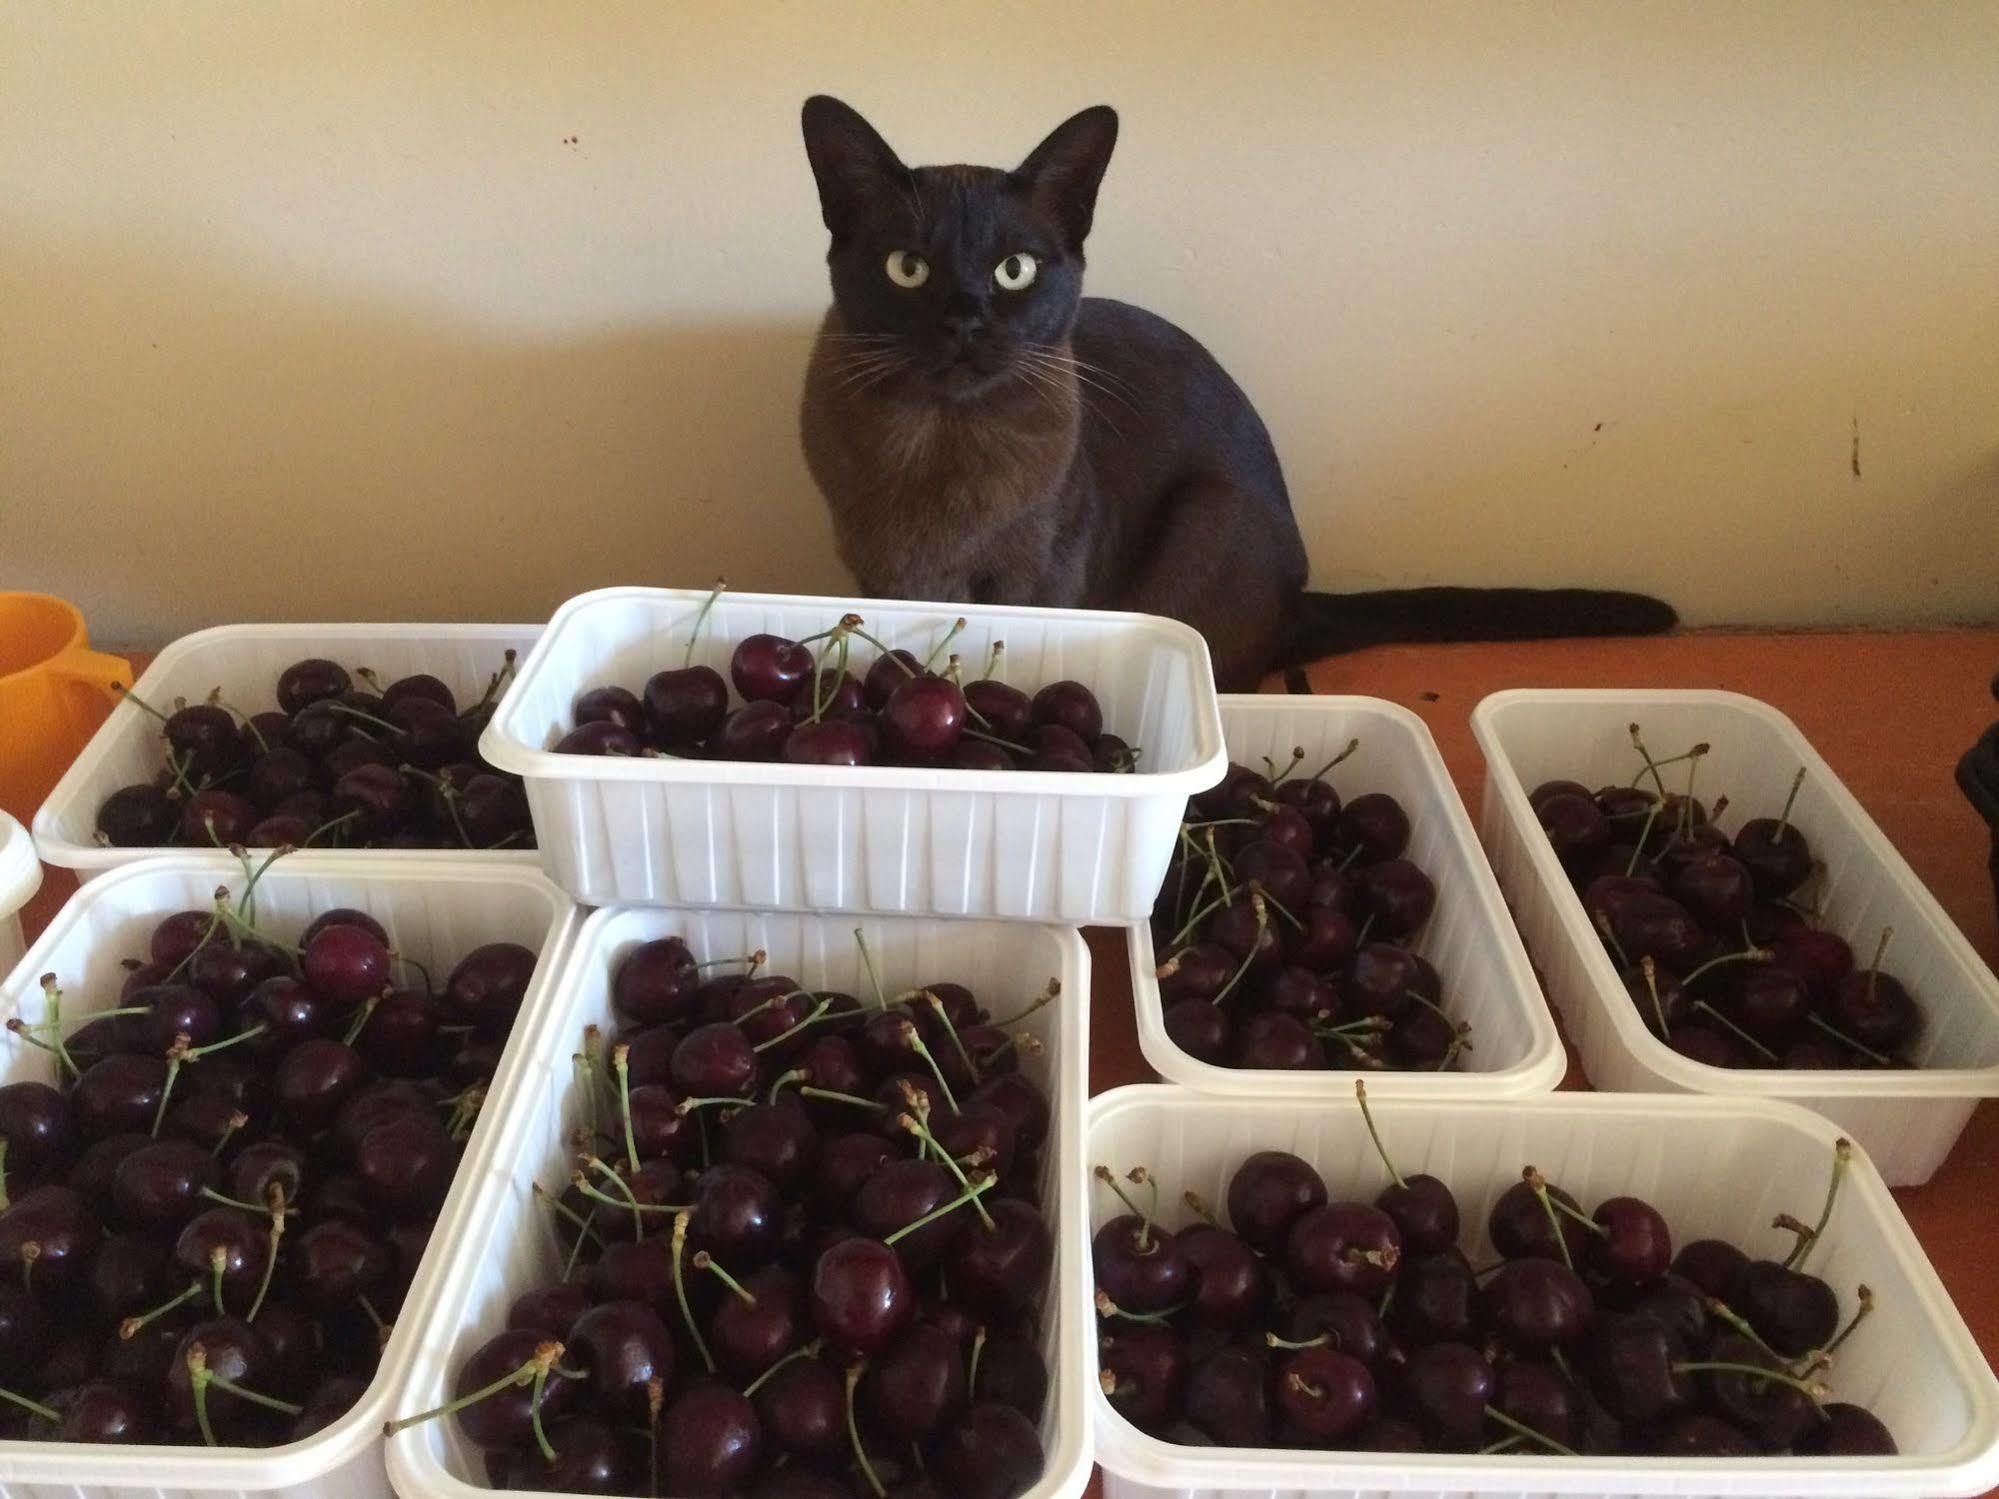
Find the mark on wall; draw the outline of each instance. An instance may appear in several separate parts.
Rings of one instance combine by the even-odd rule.
[[[1860,456],[1860,431],[1856,412],[1852,419],[1852,429],[1850,463],[1852,476],[1858,480],[1862,475]]]

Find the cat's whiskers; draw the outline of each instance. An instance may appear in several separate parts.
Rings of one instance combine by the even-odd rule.
[[[1139,410],[1125,394],[1113,386],[1123,386],[1126,391],[1131,390],[1130,384],[1111,372],[1068,353],[1053,345],[1032,344],[1025,351],[1045,368],[1066,371],[1078,382],[1117,402],[1136,415]]]

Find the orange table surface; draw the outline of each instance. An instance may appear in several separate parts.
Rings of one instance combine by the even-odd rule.
[[[1989,835],[1954,785],[1954,762],[1999,713],[1987,690],[1999,662],[1999,628],[1925,632],[1788,634],[1699,632],[1652,639],[1383,647],[1315,663],[1308,673],[1315,692],[1375,695],[1410,708],[1426,721],[1467,806],[1477,813],[1485,768],[1470,729],[1470,714],[1482,696],[1510,687],[1679,687],[1735,690],[1760,698],[1789,715],[1895,844],[1988,964],[1999,967],[1999,921],[1987,867]],[[1946,1163],[1928,1185],[1896,1191],[1896,1197],[1988,1360],[1999,1360],[1999,1177],[1999,1101],[1979,1107]],[[1091,1091],[1156,1079],[1138,1051],[1121,933],[1102,929],[1087,933],[1093,958]],[[31,939],[74,887],[68,876],[53,871],[23,916]],[[1588,1086],[1574,1067],[1566,1087]],[[135,673],[150,659],[129,652]]]

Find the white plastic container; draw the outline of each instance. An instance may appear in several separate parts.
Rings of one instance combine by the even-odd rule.
[[[20,912],[39,889],[43,872],[26,828],[5,812],[0,810],[0,973],[10,969],[21,956],[25,948]]]
[[[852,608],[876,638],[924,657],[960,616],[969,623],[952,647],[977,673],[995,639],[1005,641],[1004,678],[1030,692],[1062,678],[1082,679],[1100,698],[1107,728],[1141,750],[1140,773],[1123,775],[829,767],[558,755],[551,748],[571,725],[573,700],[588,688],[616,683],[637,693],[655,671],[679,665],[705,592],[623,587],[579,595],[558,610],[480,741],[486,759],[525,778],[539,843],[551,877],[583,901],[779,909],[832,909],[1081,922],[1141,920],[1167,868],[1184,798],[1218,780],[1225,765],[1206,645],[1190,627],[1154,616],[725,593],[703,624],[693,660],[726,673],[735,642],[760,631],[800,638],[828,629]],[[856,640],[857,663],[864,670],[876,653]]]
[[[1375,1499],[1454,1499],[1467,1495],[1850,1496],[1854,1499],[1976,1494],[1999,1479],[1999,1385],[1872,1164],[1857,1151],[1824,1247],[1810,1262],[1851,1312],[1856,1285],[1871,1286],[1882,1310],[1853,1333],[1828,1377],[1837,1398],[1865,1404],[1888,1425],[1901,1454],[1887,1459],[1789,1458],[1719,1459],[1371,1453],[1189,1447],[1157,1440],[1128,1423],[1095,1388],[1095,1343],[1087,1370],[1106,1499]],[[1494,1200],[1532,1163],[1588,1206],[1614,1194],[1642,1195],[1665,1215],[1678,1243],[1719,1234],[1755,1251],[1788,1248],[1790,1240],[1768,1226],[1778,1210],[1815,1217],[1839,1131],[1819,1116],[1766,1100],[1557,1093],[1518,1101],[1380,1101],[1374,1115],[1400,1171],[1436,1173],[1458,1196],[1473,1264],[1494,1258],[1483,1228]],[[1292,1150],[1321,1170],[1331,1196],[1370,1199],[1388,1182],[1356,1108],[1305,1110],[1283,1100],[1210,1099],[1177,1088],[1143,1086],[1118,1089],[1092,1101],[1087,1158],[1119,1169],[1145,1163],[1170,1203],[1188,1188],[1222,1204],[1235,1166],[1257,1149]],[[1093,1227],[1122,1211],[1106,1190],[1092,1194]]]
[[[559,1276],[563,1263],[532,1183],[558,1188],[573,1167],[566,1139],[581,1120],[570,1061],[587,1023],[617,1032],[609,995],[610,976],[625,953],[643,941],[677,933],[703,958],[766,949],[772,971],[861,995],[872,992],[853,937],[855,918],[625,907],[597,912],[583,925],[553,1001],[542,1015],[496,1112],[503,1122],[467,1166],[477,1185],[466,1216],[481,1232],[456,1236],[421,1317],[426,1334],[398,1403],[398,1414],[431,1408],[445,1399],[459,1363],[502,1326],[514,1296]],[[1050,1136],[1043,1148],[1043,1203],[1056,1239],[1056,1260],[1041,1319],[1051,1392],[1040,1430],[1047,1460],[1042,1478],[1022,1499],[1075,1499],[1090,1476],[1090,1442],[1083,1370],[1092,1328],[1083,1147],[1088,1025],[1088,955],[1077,932],[1028,924],[868,918],[859,922],[889,992],[928,982],[961,981],[997,1009],[1028,1000],[1050,976],[1061,979],[1062,996],[1025,1022],[1045,1048],[1021,1064],[1045,1088],[1051,1104]],[[483,1461],[448,1418],[425,1423],[389,1439],[389,1474],[402,1499],[470,1499],[488,1494]]]
[[[1979,1099],[1999,1094],[1999,982],[1839,779],[1786,717],[1751,697],[1716,691],[1515,690],[1488,696],[1475,711],[1472,726],[1489,764],[1480,828],[1503,890],[1593,1086],[1608,1091],[1688,1091],[1788,1099],[1831,1117],[1868,1151],[1889,1183],[1900,1186],[1925,1182],[1945,1159]],[[1674,755],[1703,740],[1712,746],[1699,769],[1697,792],[1731,798],[1723,826],[1778,813],[1801,764],[1807,772],[1792,815],[1826,869],[1818,885],[1825,926],[1847,938],[1864,965],[1884,924],[1896,930],[1886,965],[1925,1009],[1927,1025],[1913,1053],[1917,1069],[1824,1071],[1715,1068],[1675,1053],[1647,1029],[1526,800],[1533,787],[1549,779],[1575,779],[1589,786],[1630,781],[1640,766],[1627,729],[1635,721],[1654,755]]]
[[[369,667],[386,683],[420,671],[444,680],[463,707],[477,701],[510,648],[523,660],[541,632],[534,625],[422,623],[374,624],[303,624],[222,625],[182,637],[163,649],[131,689],[136,696],[168,713],[177,696],[197,703],[218,687],[232,708],[249,714],[275,707],[276,680],[285,668],[304,657],[321,656],[348,668]],[[133,702],[120,702],[43,802],[31,825],[42,858],[52,865],[73,869],[82,881],[139,858],[175,849],[106,847],[95,841],[96,814],[106,797],[123,786],[151,779],[164,768],[158,721]],[[392,851],[398,859],[445,863],[471,858],[535,867],[540,861],[535,850],[356,850],[373,858]]]
[[[442,1208],[406,1305],[366,1394],[344,1417],[303,1442],[270,1449],[95,1445],[0,1441],[0,1499],[122,1499],[140,1493],[155,1499],[286,1492],[318,1499],[368,1499],[388,1493],[380,1426],[425,1333],[419,1310],[429,1299],[453,1240],[481,1237],[477,1218],[469,1218],[472,1173],[462,1168]],[[291,855],[275,864],[256,887],[258,926],[281,935],[295,935],[316,913],[338,905],[363,909],[383,924],[399,950],[428,965],[439,980],[457,958],[488,941],[513,941],[540,950],[540,959],[494,1084],[493,1098],[503,1096],[539,1014],[545,1011],[578,919],[574,904],[536,871],[470,861],[429,861],[417,868],[388,855],[328,853]],[[241,869],[225,855],[190,851],[133,863],[87,884],[70,900],[0,986],[0,1018],[41,1019],[46,1005],[40,975],[56,973],[62,987],[65,1029],[116,1003],[125,974],[120,959],[143,952],[156,921],[180,909],[207,908],[218,884],[241,889]],[[0,1034],[4,1080],[56,1081],[51,1055],[6,1032]],[[490,1102],[470,1137],[465,1161],[475,1159],[503,1119]]]
[[[1471,1024],[1472,1046],[1448,1072],[1368,1072],[1369,1089],[1382,1097],[1514,1096],[1551,1091],[1563,1078],[1567,1056],[1473,828],[1426,725],[1416,715],[1393,703],[1365,697],[1223,695],[1219,700],[1229,759],[1255,767],[1266,755],[1282,767],[1296,746],[1305,749],[1300,774],[1309,774],[1358,738],[1360,747],[1331,776],[1343,797],[1381,791],[1394,795],[1410,814],[1412,833],[1408,856],[1432,878],[1438,893],[1436,909],[1415,947],[1439,969],[1450,1014]],[[1161,1077],[1210,1093],[1264,1095],[1274,1092],[1340,1099],[1351,1097],[1351,1072],[1248,1070],[1212,1065],[1185,1052],[1166,1032],[1156,970],[1160,960],[1147,922],[1129,930],[1131,978],[1141,1051]]]

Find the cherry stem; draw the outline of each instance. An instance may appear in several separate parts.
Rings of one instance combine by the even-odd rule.
[[[1189,1190],[1182,1193],[1182,1200],[1187,1208],[1212,1227],[1221,1228],[1220,1221],[1210,1205],[1201,1196]]]
[[[611,1066],[617,1080],[620,1111],[628,1169],[635,1174],[639,1167],[630,1104],[629,1069],[628,1062],[629,1047],[621,1042],[611,1049]]]
[[[1748,1321],[1720,1298],[1707,1297],[1704,1304],[1709,1314],[1729,1326],[1732,1330],[1752,1343],[1768,1356],[1783,1363],[1783,1358]]]
[[[857,926],[853,933],[864,966],[870,981],[877,1003],[877,1008],[885,1010],[888,1006],[888,1002],[870,950],[862,929]]]
[[[782,1090],[789,1085],[802,1082],[810,1078],[812,1074],[809,1069],[795,1068],[780,1074],[774,1079],[766,1095],[767,1102],[775,1104]]]
[[[719,1278],[726,1287],[746,1304],[753,1307],[757,1305],[757,1297],[743,1286],[737,1279],[712,1258],[708,1251],[700,1250],[691,1259],[696,1269],[709,1271]]]
[[[1687,788],[1681,809],[1678,830],[1682,838],[1690,831],[1695,804],[1694,797],[1695,782],[1699,766],[1706,754],[1710,752],[1710,746],[1704,742],[1695,745],[1686,757],[1688,765]]]
[[[1107,1166],[1099,1164],[1092,1170],[1095,1178],[1109,1187],[1132,1215],[1140,1219],[1141,1229],[1136,1242],[1137,1249],[1144,1254],[1151,1251],[1152,1215],[1140,1209],[1133,1199],[1119,1184],[1115,1176]],[[1152,1181],[1148,1173],[1133,1176],[1134,1184]],[[1156,1183],[1154,1183],[1154,1207],[1156,1211]],[[1134,1173],[1143,1173],[1143,1168],[1134,1168]]]
[[[1277,769],[1274,759],[1267,755],[1261,757],[1266,767],[1268,783],[1274,788],[1290,775],[1304,759],[1306,750],[1301,746],[1293,746],[1290,761],[1281,772]],[[1274,810],[1274,804],[1264,803],[1259,797],[1258,802],[1267,810]]]
[[[282,1187],[274,1182],[269,1187],[270,1204],[269,1208],[270,1224],[267,1234],[267,1247],[265,1261],[258,1288],[245,1320],[254,1323],[264,1303],[272,1282],[280,1248],[280,1243],[285,1231],[285,1219],[289,1210],[286,1206]]]
[[[953,1113],[959,1112],[959,1106],[939,1064],[931,1050],[923,1040],[912,1022],[904,1021],[904,1039],[907,1045],[926,1062]]]
[[[1360,744],[1359,737],[1351,738],[1346,746],[1309,777],[1314,781],[1323,780],[1327,774],[1358,751]]]
[[[1877,982],[1881,971],[1881,965],[1893,936],[1893,926],[1884,926],[1867,976],[1867,998],[1871,1006],[1874,1001]]]
[[[1790,816],[1806,775],[1806,768],[1802,764],[1795,774],[1776,827],[1772,835],[1772,844],[1779,844],[1788,829]]]
[[[924,989],[920,994],[921,999],[931,1007],[969,1074],[975,1086],[982,1080],[979,1067],[966,1048],[944,1002],[935,993]]]
[[[1874,1294],[1867,1285],[1863,1284],[1857,1288],[1856,1294],[1858,1303],[1855,1313],[1845,1326],[1826,1346],[1819,1355],[1820,1360],[1828,1360],[1841,1347],[1859,1326],[1875,1309]]]
[[[1364,1081],[1356,1078],[1355,1087],[1355,1096],[1372,1143],[1396,1187],[1406,1189],[1406,1182],[1396,1168],[1385,1147],[1371,1114],[1367,1099]]]
[[[982,1195],[996,1186],[996,1178],[989,1175],[981,1178],[977,1184],[971,1186],[957,1198],[885,1236],[881,1242],[891,1247],[903,1238],[969,1203],[976,1203]]]
[[[204,1288],[199,1281],[193,1281],[180,1293],[166,1302],[146,1312],[125,1318],[119,1325],[118,1334],[121,1340],[130,1341],[149,1324],[202,1294]]]
[[[1655,800],[1649,806],[1640,835],[1626,864],[1624,873],[1627,878],[1632,877],[1663,806],[1663,802]]]
[[[1539,1201],[1553,1231],[1557,1248],[1566,1267],[1573,1271],[1574,1265],[1563,1228],[1563,1222],[1545,1180],[1537,1168],[1530,1165],[1522,1170],[1522,1178]]]
[[[1169,948],[1178,948],[1213,913],[1229,903],[1231,896],[1225,893],[1216,896],[1204,906],[1197,901],[1195,911],[1169,941]],[[1173,960],[1169,960],[1169,964],[1163,964],[1155,976],[1162,978],[1172,976],[1166,970]]]
[[[1775,956],[1771,950],[1755,947],[1750,947],[1742,951],[1720,955],[1698,966],[1681,980],[1683,987],[1689,987],[1699,978],[1715,968],[1738,962],[1768,962]]]
[[[859,1433],[855,1413],[855,1391],[865,1369],[865,1360],[848,1367],[845,1373],[845,1418],[849,1438],[857,1463],[876,1499],[886,1499],[886,1491],[867,1455]]]
[[[676,1298],[686,1326],[708,1372],[715,1373],[716,1365],[691,1310],[685,1287],[683,1261],[690,1214],[684,1210],[675,1215],[671,1245],[671,1265]]]
[[[1842,1044],[1882,1066],[1890,1065],[1891,1058],[1865,1045],[1834,1026],[1815,1013],[1807,1013],[1807,1021]]]
[[[750,1397],[780,1370],[790,1364],[805,1358],[816,1357],[823,1348],[823,1339],[816,1339],[811,1342],[789,1351],[778,1358],[744,1388],[742,1392],[745,1397]]]
[[[552,1341],[539,1345],[534,1355],[518,1367],[475,1391],[411,1416],[384,1422],[383,1436],[392,1436],[422,1423],[463,1410],[509,1388],[530,1384],[539,1372],[544,1376],[564,1352],[562,1343]]]
[[[342,1038],[342,1044],[352,1047],[378,1006],[382,996],[376,995],[369,998],[358,1008],[355,1017]]]
[[[693,653],[702,627],[711,610],[726,588],[726,581],[719,578],[713,588],[701,605],[694,618],[683,656],[683,670],[691,666]]]
[[[1485,1415],[1507,1429],[1517,1437],[1540,1444],[1549,1450],[1565,1456],[1574,1457],[1579,1455],[1576,1451],[1511,1416],[1492,1403],[1484,1407]]]
[[[602,1239],[595,1229],[592,1222],[572,1209],[538,1182],[531,1183],[531,1192],[546,1204],[559,1216],[565,1219],[582,1235],[587,1235],[602,1243]]]
[[[958,1182],[963,1192],[972,1193],[973,1185],[960,1165],[936,1139],[924,1121],[911,1114],[900,1114],[897,1119],[897,1124],[931,1150]],[[984,1204],[973,1194],[971,1202],[988,1232],[996,1226]]]
[[[1649,772],[1653,779],[1659,796],[1663,799],[1667,793],[1658,765],[1653,759],[1643,742],[1639,725],[1634,722],[1628,725],[1628,731],[1632,744],[1645,764],[1645,772],[1641,772],[1641,778],[1644,773]]]
[[[1767,1061],[1773,1063],[1779,1060],[1777,1053],[1757,1039],[1705,1000],[1697,1000],[1691,1008],[1703,1014],[1721,1026]]]
[[[959,617],[942,638],[932,648],[922,663],[922,671],[928,672],[937,658],[957,635],[967,628],[968,622],[965,618]]]
[[[1094,1304],[1100,1317],[1146,1324],[1165,1324],[1186,1307],[1184,1302],[1157,1312],[1140,1313],[1127,1310],[1119,1306],[1104,1292],[1100,1290],[1095,1293]]]
[[[1256,932],[1248,951],[1231,977],[1210,1002],[1219,1007],[1243,979],[1260,950],[1269,922],[1268,909],[1262,891],[1252,885],[1250,892],[1252,907],[1256,920]]]
[[[776,1046],[792,1037],[822,1019],[831,1008],[831,999],[822,999],[805,1018],[778,1034],[752,1047],[753,1052],[759,1053]]]
[[[798,1090],[800,1096],[819,1098],[843,1103],[862,1108],[878,1113],[884,1111],[886,1106],[875,1100],[841,1092],[802,1085]]]
[[[980,680],[984,680],[992,678],[996,672],[1004,652],[1004,642],[996,639],[992,644],[988,657],[985,669]]]
[[[1849,1139],[1842,1137],[1835,1142],[1833,1162],[1819,1217],[1806,1238],[1801,1239],[1784,1262],[1784,1268],[1802,1270],[1812,1250],[1821,1239],[1828,1225],[1850,1163],[1853,1148]]]
[[[1060,978],[1049,977],[1042,990],[1024,1009],[1002,1021],[989,1022],[996,1029],[1007,1030],[1019,1024],[1050,1004],[1062,993]]]
[[[1640,966],[1657,1024],[1659,1037],[1663,1040],[1669,1035],[1669,1028],[1658,992],[1656,964],[1651,954],[1641,958]]]
[[[1502,1455],[1519,1447],[1524,1439],[1516,1434],[1505,1437],[1495,1442],[1487,1444],[1479,1449],[1480,1455]]]
[[[1265,1339],[1267,1347],[1291,1350],[1301,1350],[1327,1345],[1331,1340],[1332,1336],[1330,1332],[1323,1332],[1311,1339],[1300,1341],[1294,1341],[1283,1339],[1273,1332],[1266,1332]]]
[[[1610,1231],[1606,1226],[1598,1223],[1579,1209],[1555,1197],[1551,1193],[1547,1199],[1557,1210],[1577,1223],[1588,1232],[1599,1238],[1608,1238]]]
[[[54,1409],[0,1386],[0,1398],[30,1412],[39,1418],[52,1423],[60,1423],[62,1415]]]
[[[1774,1370],[1751,1364],[1721,1360],[1699,1360],[1673,1363],[1670,1367],[1675,1373],[1731,1373],[1785,1385],[1798,1391],[1810,1400],[1815,1410],[1819,1410],[1819,1403],[1827,1392],[1824,1386],[1807,1381],[1782,1370]]]

